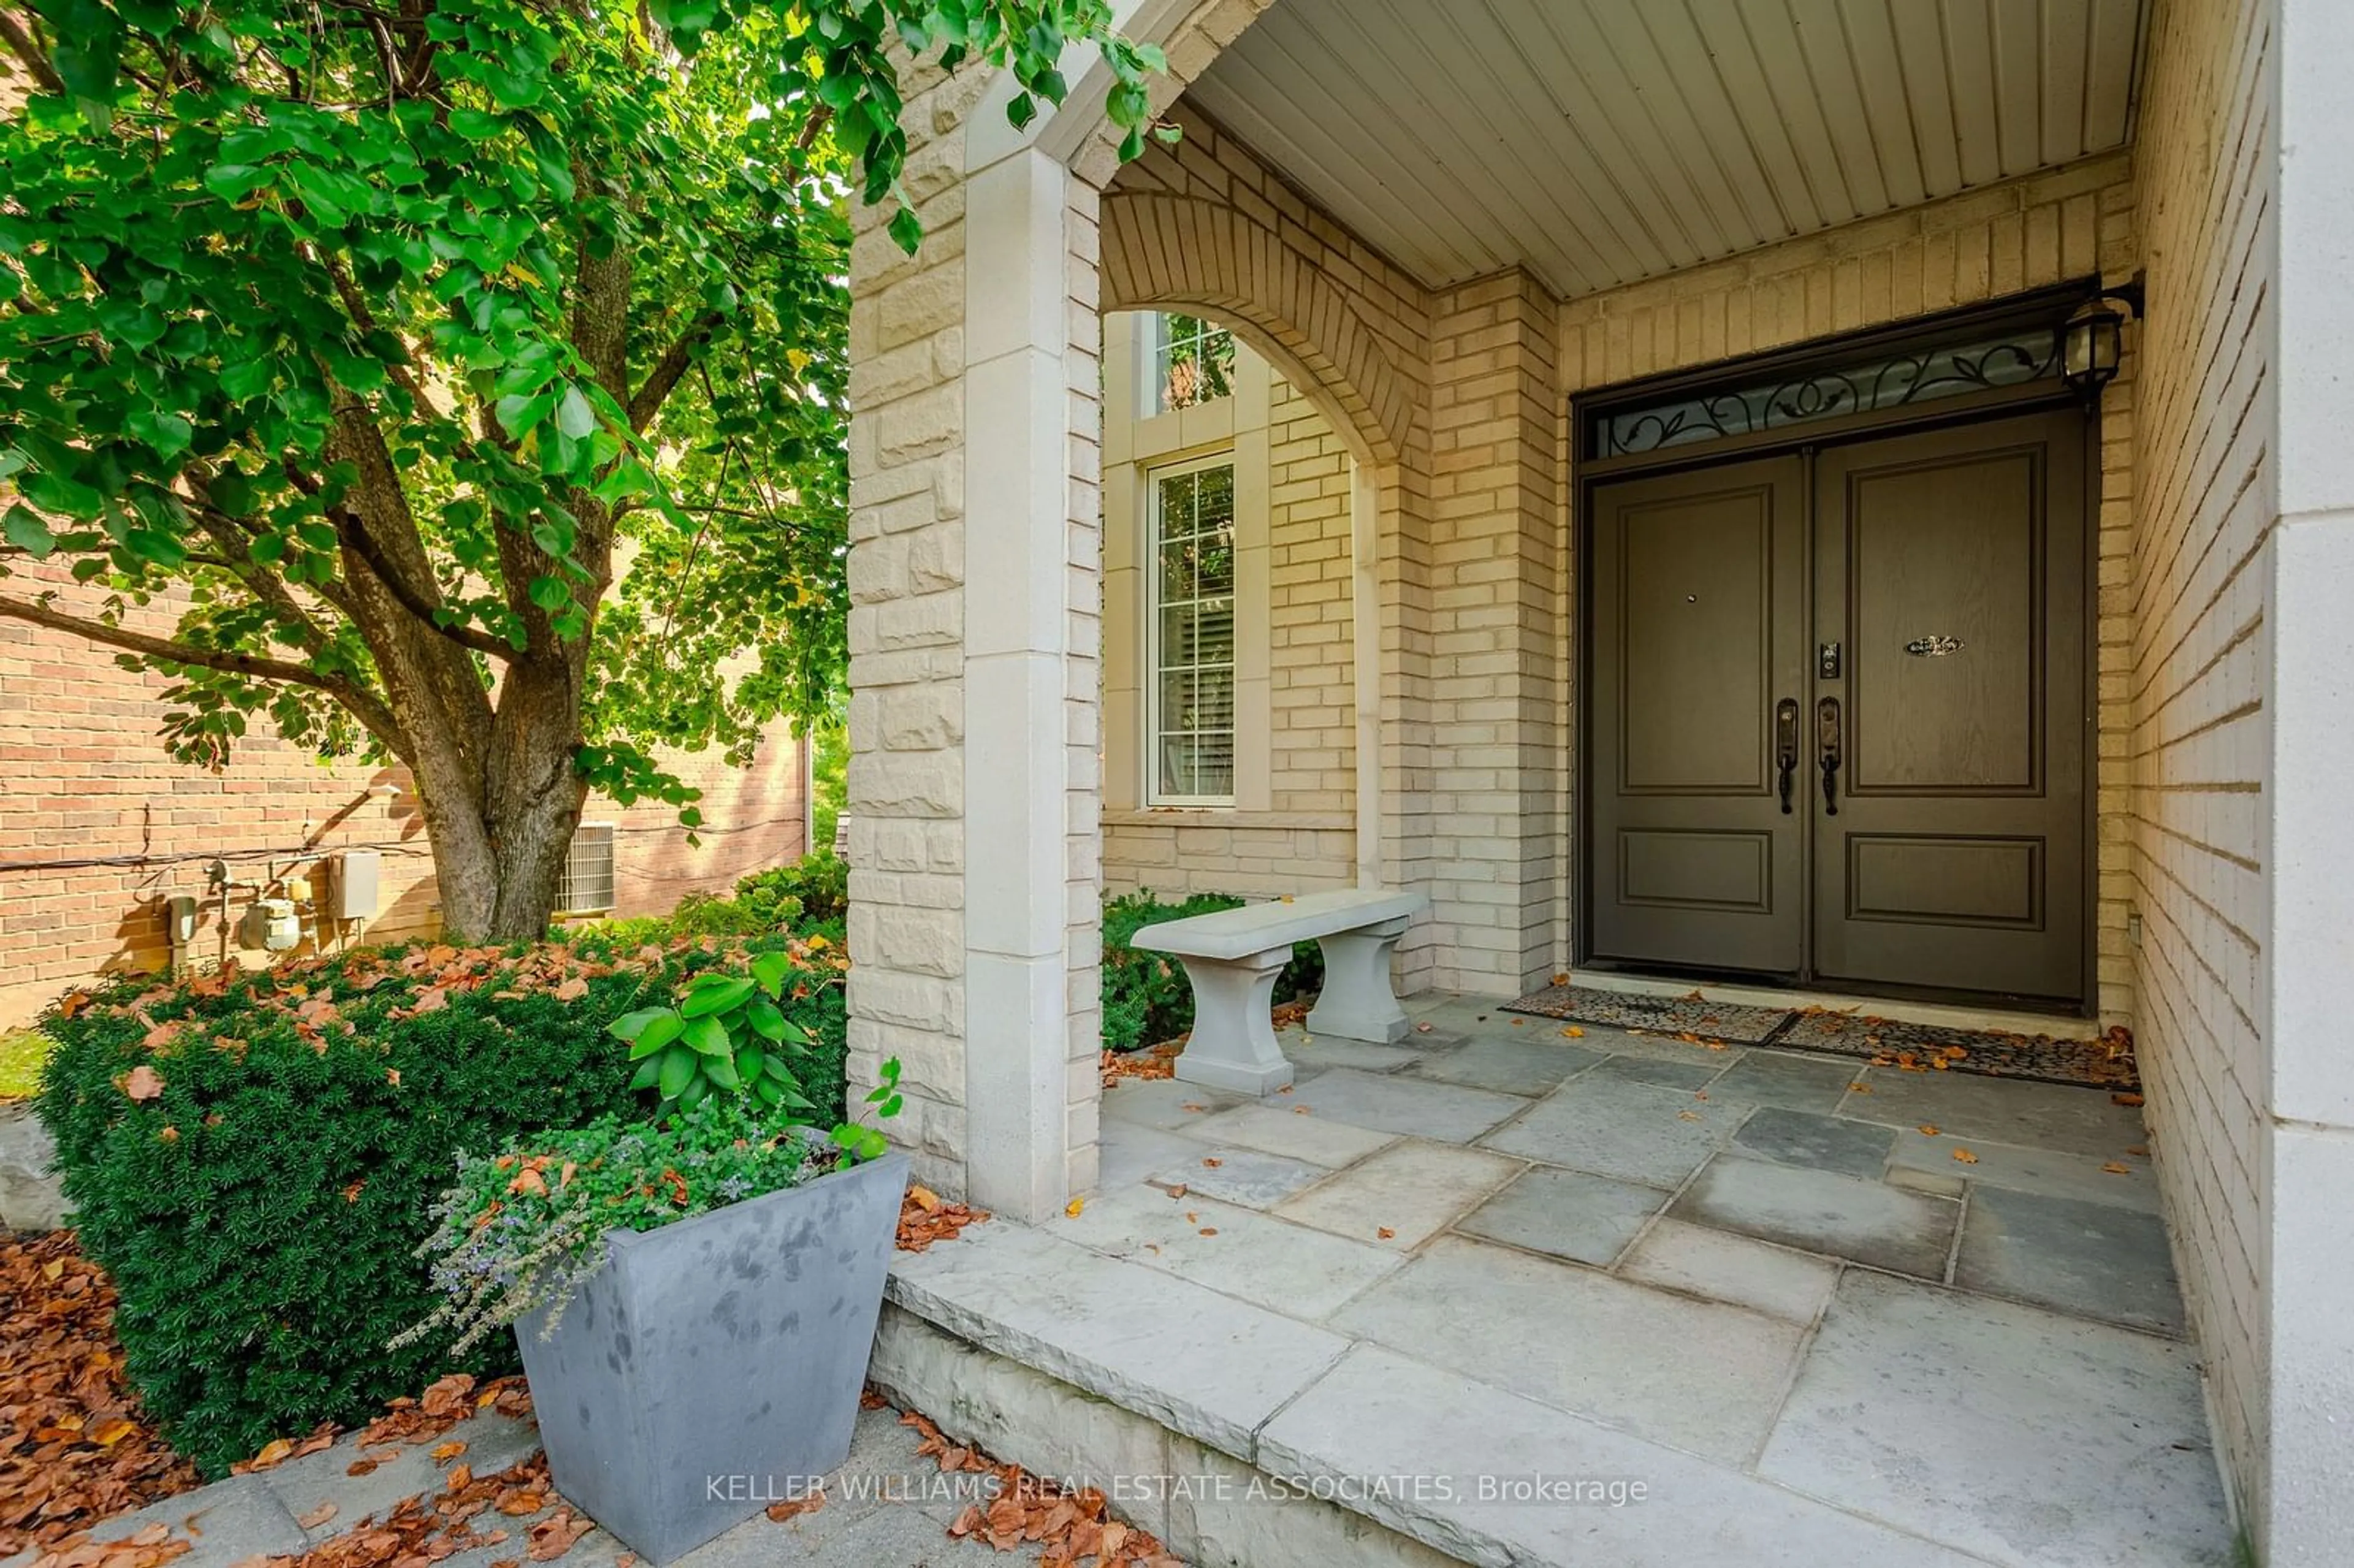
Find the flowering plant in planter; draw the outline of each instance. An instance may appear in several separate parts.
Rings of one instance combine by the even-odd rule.
[[[649,1122],[608,1116],[579,1128],[542,1133],[491,1156],[459,1155],[457,1180],[432,1211],[437,1225],[417,1254],[432,1259],[432,1284],[444,1298],[433,1313],[394,1340],[398,1346],[446,1328],[458,1332],[452,1351],[462,1354],[490,1332],[542,1312],[541,1337],[552,1335],[578,1287],[605,1264],[604,1236],[611,1230],[644,1231],[798,1185],[885,1153],[885,1140],[874,1128],[846,1121],[826,1133],[753,1095],[708,1095],[663,1119]],[[899,1063],[885,1061],[878,1086],[864,1097],[885,1118],[897,1113]]]

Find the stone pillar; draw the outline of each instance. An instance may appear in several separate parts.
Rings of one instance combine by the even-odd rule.
[[[2354,965],[2354,832],[2345,796],[2354,768],[2354,669],[2347,661],[2346,610],[2354,599],[2354,453],[2344,435],[2354,391],[2354,305],[2343,284],[2354,257],[2354,215],[2344,201],[2344,172],[2354,154],[2354,122],[2344,107],[2344,77],[2354,61],[2354,15],[2336,0],[2281,0],[2276,24],[2278,137],[2261,169],[2278,180],[2274,386],[2257,409],[2277,418],[2276,522],[2267,541],[2262,616],[2271,688],[2254,692],[2269,717],[2262,863],[2268,872],[2265,1029],[2270,1053],[2263,1178],[2266,1214],[2256,1263],[2264,1299],[2269,1466],[2255,1547],[2268,1564],[2343,1562],[2354,1531],[2354,1324],[2346,1308],[2354,1289],[2354,1251],[2347,1246],[2346,1194],[2354,1188],[2354,1056],[2344,1024],[2348,982]]]
[[[1518,993],[1564,965],[1567,844],[1560,815],[1565,761],[1556,696],[1568,676],[1568,626],[1557,592],[1566,559],[1558,437],[1557,306],[1528,275],[1514,270],[1440,295],[1433,308],[1430,518],[1432,865],[1434,915],[1446,938],[1436,981],[1442,987],[1488,994]]]
[[[1095,297],[1095,192],[1046,154],[1021,147],[967,175],[965,495],[969,545],[963,601],[964,802],[968,853],[962,937],[966,1025],[967,1188],[974,1202],[1017,1218],[1042,1219],[1094,1181],[1099,945],[1097,881],[1100,681],[1099,333]]]

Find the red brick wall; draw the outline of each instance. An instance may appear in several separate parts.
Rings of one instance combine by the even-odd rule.
[[[167,960],[162,901],[180,893],[200,899],[195,956],[209,965],[222,951],[217,900],[206,897],[206,862],[228,854],[239,880],[308,874],[323,895],[321,861],[344,847],[380,848],[379,916],[351,936],[374,941],[434,933],[439,927],[438,899],[415,789],[406,769],[323,764],[256,726],[218,775],[168,761],[156,738],[165,678],[121,670],[108,654],[72,636],[0,619],[0,1028],[27,1021],[61,991],[105,971],[159,969]],[[723,890],[746,872],[795,858],[807,847],[803,747],[780,728],[747,768],[729,768],[713,756],[678,758],[684,776],[705,789],[700,847],[688,845],[671,808],[643,804],[626,810],[592,799],[583,820],[616,822],[617,897],[620,914],[664,913],[690,891]],[[59,572],[17,562],[6,590],[22,597],[55,588],[59,609],[90,611],[97,599]],[[168,630],[177,607],[161,603],[130,618],[142,628]],[[239,888],[230,897],[232,926],[255,895]],[[369,794],[379,784],[398,786],[397,797]]]

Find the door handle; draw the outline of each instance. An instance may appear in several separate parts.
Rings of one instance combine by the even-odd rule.
[[[1776,715],[1776,748],[1778,769],[1778,795],[1782,815],[1792,814],[1794,777],[1798,761],[1799,741],[1799,705],[1797,699],[1785,697],[1777,705]]]
[[[1826,696],[1819,702],[1817,708],[1819,758],[1826,815],[1838,815],[1837,776],[1841,762],[1842,744],[1840,706],[1837,698]]]

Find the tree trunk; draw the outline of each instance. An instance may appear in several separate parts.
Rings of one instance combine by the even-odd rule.
[[[412,724],[414,772],[435,863],[444,930],[453,941],[501,942],[543,938],[557,900],[567,855],[588,789],[573,763],[582,733],[577,684],[565,661],[518,660],[506,670],[490,731],[462,745],[441,726]]]

